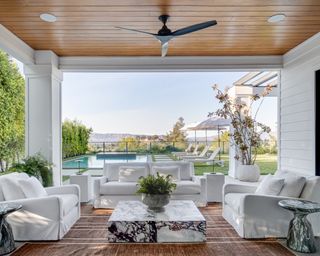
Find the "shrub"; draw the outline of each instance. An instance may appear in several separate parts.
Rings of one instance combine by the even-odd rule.
[[[145,177],[141,177],[138,182],[138,187],[137,194],[162,195],[167,194],[171,194],[176,188],[176,184],[172,182],[171,175],[163,176],[158,173],[157,172],[157,176],[149,175]]]

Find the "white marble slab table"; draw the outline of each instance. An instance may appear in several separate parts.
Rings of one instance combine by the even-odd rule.
[[[149,210],[141,201],[120,201],[113,212],[107,223],[108,229],[108,241],[111,242],[146,243],[183,242],[190,242],[197,243],[206,241],[206,223],[205,219],[192,200],[173,200],[165,207],[165,211],[159,213]]]

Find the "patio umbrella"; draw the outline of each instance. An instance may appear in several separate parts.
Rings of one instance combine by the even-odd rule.
[[[198,124],[199,126],[200,122],[194,122],[189,124],[188,124],[184,126],[184,127],[179,130],[184,131],[194,131],[195,144],[197,144],[197,130],[196,128]]]
[[[206,136],[206,145],[207,143],[207,130],[217,130],[218,132],[218,144],[220,148],[220,130],[225,130],[226,128],[224,127],[229,126],[230,126],[231,122],[230,119],[225,119],[217,116],[213,116],[199,123],[194,129],[201,130],[205,130]],[[220,159],[220,153],[219,151],[219,161]]]

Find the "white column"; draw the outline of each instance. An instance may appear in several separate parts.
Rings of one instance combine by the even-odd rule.
[[[40,152],[49,162],[53,163],[53,183],[56,186],[61,184],[62,153],[61,132],[61,85],[63,76],[62,72],[58,69],[58,65],[59,59],[52,51],[35,51],[35,64],[24,65],[24,70],[26,78],[26,150],[26,155],[33,155]]]

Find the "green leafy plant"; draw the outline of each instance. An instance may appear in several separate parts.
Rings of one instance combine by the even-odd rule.
[[[157,172],[157,176],[149,175],[145,177],[141,177],[138,182],[138,187],[137,194],[161,195],[171,194],[176,188],[176,184],[172,182],[172,177],[171,175],[163,176],[158,173]]]
[[[35,154],[37,155],[27,157],[23,159],[21,163],[16,163],[11,166],[10,171],[23,172],[27,173],[28,175],[33,176],[40,180],[45,187],[53,185],[52,184],[52,164],[47,161],[44,157],[39,154]]]

